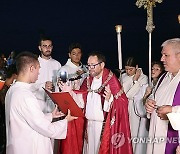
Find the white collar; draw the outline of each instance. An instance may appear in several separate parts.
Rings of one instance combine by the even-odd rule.
[[[78,66],[73,63],[72,62],[70,58],[69,58],[66,63],[66,65],[67,65],[73,68],[81,68],[82,66],[81,62],[79,66]]]

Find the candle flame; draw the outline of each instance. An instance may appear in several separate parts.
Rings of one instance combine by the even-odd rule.
[[[122,25],[116,25],[115,28],[117,33],[120,33],[122,30]]]

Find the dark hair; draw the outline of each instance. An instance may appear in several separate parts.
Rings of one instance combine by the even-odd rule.
[[[88,57],[93,56],[97,56],[98,60],[98,62],[104,62],[105,63],[106,62],[106,58],[105,57],[101,52],[97,51],[95,51],[91,52],[88,56]]]
[[[41,46],[41,42],[43,41],[50,40],[52,43],[52,39],[50,37],[46,36],[42,36],[39,40],[38,45]]]
[[[111,70],[117,78],[119,78],[121,73],[120,74],[120,70],[118,69],[113,69]]]
[[[30,52],[26,51],[25,52],[21,52],[21,53],[17,55],[16,60],[16,65],[17,73],[18,75],[21,71],[25,71],[24,70],[29,64],[33,64],[38,62],[38,58],[37,55],[34,54]]]
[[[155,64],[159,66],[161,71],[161,72],[158,77],[159,78],[165,71],[165,69],[163,63],[160,61],[153,61],[151,65],[152,68]]]
[[[72,50],[76,48],[79,48],[81,51],[82,53],[82,47],[80,43],[74,43],[70,44],[69,48],[69,52],[70,54]]]
[[[138,66],[138,64],[134,57],[128,57],[125,61],[124,67],[125,66],[137,67],[136,66],[137,64]]]
[[[13,74],[17,74],[17,72],[16,65],[14,64],[10,65],[9,66],[7,69],[6,74],[6,78],[11,78]]]

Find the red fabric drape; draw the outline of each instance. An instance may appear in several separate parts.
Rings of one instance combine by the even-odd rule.
[[[103,134],[99,151],[99,154],[132,154],[132,146],[130,140],[130,128],[128,116],[128,100],[124,92],[116,99],[115,97],[114,99],[111,110],[109,112],[107,117],[105,126]],[[117,94],[122,88],[119,81],[118,80],[114,75],[108,83],[106,83],[110,85],[111,93],[112,91],[113,96]],[[105,79],[106,78],[109,71],[106,68],[103,75]]]
[[[84,118],[79,117],[79,118],[68,123],[67,135],[66,139],[62,140],[59,140],[58,154],[82,154],[83,142],[84,123]]]

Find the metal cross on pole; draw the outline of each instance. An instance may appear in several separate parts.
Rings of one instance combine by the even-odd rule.
[[[151,42],[151,36],[152,32],[155,27],[153,23],[153,7],[157,6],[156,5],[156,2],[160,3],[163,1],[161,0],[138,0],[136,1],[136,5],[138,8],[142,8],[140,7],[144,6],[144,9],[147,9],[147,21],[146,30],[148,31],[149,35],[149,84],[151,84],[151,45],[152,47]]]

